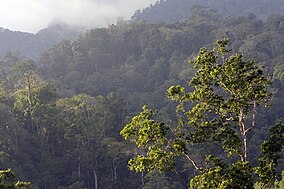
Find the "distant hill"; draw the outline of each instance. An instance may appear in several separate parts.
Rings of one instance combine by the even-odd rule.
[[[284,0],[213,0],[159,0],[153,5],[142,10],[137,10],[132,17],[131,21],[139,21],[143,20],[149,23],[158,23],[162,22],[171,23],[186,19],[192,15],[197,5],[210,8],[209,9],[217,10],[217,14],[226,17],[233,15],[235,16],[246,15],[253,13],[259,18],[265,19],[268,16],[272,14],[283,14],[284,6]]]
[[[35,34],[17,31],[12,31],[8,29],[0,28],[0,59],[2,59],[5,54],[9,51],[18,52],[22,55],[28,58],[37,59],[39,55],[62,40],[65,39],[73,40],[83,33],[83,29],[75,27],[69,26],[67,24],[61,23],[54,23],[50,25],[46,28],[41,30]]]

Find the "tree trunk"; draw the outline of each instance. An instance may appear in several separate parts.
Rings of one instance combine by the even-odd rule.
[[[18,139],[17,132],[15,132],[15,138],[16,148],[18,148]]]
[[[79,156],[78,160],[79,158],[78,167],[78,178],[82,177],[81,176],[81,165],[80,160],[81,158]]]
[[[144,172],[142,170],[141,175],[141,180],[142,186],[145,185],[144,178]]]
[[[30,78],[31,80],[30,76],[26,76],[27,85],[28,95],[29,111],[30,119],[31,129],[33,132],[34,128],[33,129],[34,125],[32,110],[33,106],[32,101],[31,86],[31,82]]]
[[[241,155],[241,161],[246,162],[247,160],[247,132],[250,130],[246,129],[245,125],[244,120],[243,110],[241,108],[239,116],[239,123],[240,131],[242,138],[243,151]]]
[[[95,169],[93,169],[93,173],[95,181],[95,189],[98,189],[98,184],[97,175]]]
[[[113,161],[113,171],[115,181],[117,178],[117,169],[118,165],[123,161],[118,161],[116,164],[114,159]]]

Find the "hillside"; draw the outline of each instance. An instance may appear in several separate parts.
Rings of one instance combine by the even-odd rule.
[[[212,11],[216,11],[216,15],[221,15],[222,17],[235,16],[247,15],[251,13],[262,19],[266,19],[269,15],[274,14],[282,14],[284,9],[284,1],[280,0],[243,0],[241,1],[233,0],[178,0],[158,0],[155,4],[148,7],[142,10],[137,10],[135,14],[132,17],[132,21],[139,21],[144,20],[150,23],[161,23],[159,22],[173,23],[181,20],[185,20],[195,14],[197,14],[205,8]]]
[[[198,73],[192,64],[188,64],[189,60],[193,60],[202,46],[212,50],[214,40],[229,38],[228,48],[243,55],[240,66],[237,58],[231,60],[236,67],[228,69],[234,77],[235,70],[246,70],[246,82],[238,86],[237,90],[249,82],[252,75],[256,79],[266,77],[272,80],[269,89],[274,93],[269,103],[270,109],[260,106],[253,108],[251,101],[247,110],[255,116],[248,115],[246,121],[254,123],[253,133],[248,136],[248,160],[254,167],[258,165],[261,152],[260,147],[261,143],[269,138],[269,128],[283,120],[284,102],[284,16],[273,14],[264,20],[252,15],[243,16],[219,17],[213,12],[202,8],[203,12],[182,21],[170,24],[150,24],[143,22],[130,22],[121,20],[115,25],[89,30],[73,40],[62,40],[56,45],[40,54],[38,60],[32,60],[10,53],[0,62],[0,139],[0,158],[3,169],[11,168],[16,172],[19,179],[32,182],[32,189],[46,188],[67,189],[145,189],[154,188],[187,189],[192,179],[198,175],[193,166],[186,158],[177,157],[175,172],[147,172],[137,173],[129,171],[130,167],[127,163],[135,154],[142,153],[151,148],[139,148],[123,139],[120,132],[131,120],[145,120],[143,124],[151,126],[156,120],[166,124],[158,124],[141,131],[147,137],[151,131],[165,133],[165,125],[182,132],[191,130],[190,120],[178,119],[187,114],[177,115],[175,109],[179,103],[186,102],[185,108],[191,108],[195,103],[190,104],[189,95],[185,96],[175,92],[173,98],[186,97],[178,102],[170,100],[167,90],[173,86],[180,85],[187,91],[193,91],[194,87],[187,84]],[[225,155],[221,144],[212,137],[215,133],[230,140],[225,140],[227,147],[235,146],[235,140],[231,140],[232,133],[219,129],[219,122],[214,122],[214,127],[204,126],[197,137],[188,134],[185,139],[191,142],[192,137],[196,139],[190,152],[198,161],[203,166],[215,163],[225,167],[238,158],[239,150],[231,151],[233,156]],[[39,41],[46,42],[50,39],[59,39],[67,35],[64,28],[53,26],[34,35],[3,30],[7,37],[16,36],[24,42],[35,38]],[[211,70],[204,69],[209,77],[203,80],[212,85],[211,77],[217,78],[210,62],[202,59],[201,63],[207,63]],[[146,118],[132,119],[141,109],[144,104],[153,109],[153,112],[146,112]],[[242,166],[238,171],[232,166],[228,170],[242,177],[233,176],[231,180],[238,178],[244,183]],[[229,125],[234,124],[233,132],[239,128],[236,124],[238,119],[223,118]],[[232,104],[243,104],[239,99],[218,108],[218,112]],[[151,146],[161,136],[154,133],[150,140]],[[212,155],[214,162],[205,161],[204,158],[208,153]],[[276,172],[280,173],[284,168],[283,157]],[[279,147],[280,152],[275,156],[274,166],[283,153]],[[233,88],[241,77],[237,76],[230,84]],[[179,149],[181,140],[171,139]],[[224,94],[226,100],[229,94],[221,90],[216,91],[220,94]],[[204,94],[208,97],[213,96],[206,91],[212,88],[206,87]],[[155,118],[149,121],[149,114],[157,113]],[[284,141],[283,136],[274,137],[278,142]],[[219,105],[219,101],[212,97],[214,106]],[[220,176],[218,167],[211,172]],[[257,174],[254,173],[253,182],[259,181]],[[26,46],[31,51],[38,50],[33,46]],[[214,60],[214,56],[205,54],[209,60]],[[249,169],[248,178],[255,169]],[[245,64],[257,66],[257,71],[252,67]],[[251,87],[250,90],[256,90],[260,87]],[[162,143],[158,148],[167,146]],[[175,136],[184,137],[183,133]],[[246,99],[251,98],[248,92]],[[219,176],[216,184],[220,184]],[[166,137],[176,137],[170,134]],[[231,188],[245,188],[243,187],[227,187]],[[217,61],[225,60],[220,57]],[[179,128],[186,125],[186,129]],[[240,116],[243,121],[245,116]],[[199,71],[199,75],[205,72]],[[212,89],[220,87],[216,85]],[[233,108],[232,111],[239,112]]]
[[[69,26],[63,23],[55,23],[50,25],[46,28],[41,30],[35,34],[17,31],[12,31],[8,29],[0,28],[0,58],[2,59],[3,57],[8,51],[17,52],[26,57],[34,59],[37,59],[39,55],[59,42],[63,39],[68,39],[73,40],[77,37],[82,33],[82,29],[74,27]]]

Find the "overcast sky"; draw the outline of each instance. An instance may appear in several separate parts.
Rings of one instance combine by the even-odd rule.
[[[45,28],[50,23],[55,20],[61,20],[69,24],[88,26],[105,26],[114,22],[116,17],[122,17],[129,19],[134,14],[135,10],[147,7],[152,3],[154,4],[157,0],[0,0],[0,27],[7,28],[14,30],[30,32],[34,33],[41,29]]]

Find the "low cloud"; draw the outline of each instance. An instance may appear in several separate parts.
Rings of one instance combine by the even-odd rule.
[[[143,8],[148,6],[152,3],[156,3],[156,0],[1,0],[0,13],[0,27],[8,28],[12,30],[15,30],[31,32],[36,32],[45,27],[54,20],[61,20],[67,24],[78,25],[88,27],[96,27],[105,26],[114,22],[117,17],[122,17],[129,19],[134,14],[135,10]]]

